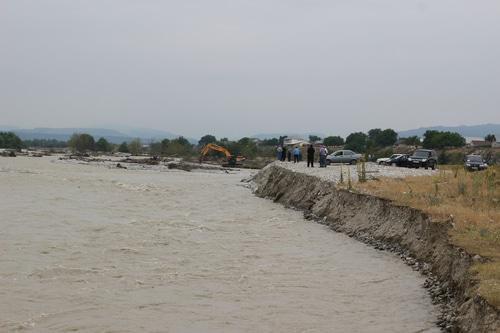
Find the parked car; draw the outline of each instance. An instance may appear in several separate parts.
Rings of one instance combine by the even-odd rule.
[[[328,164],[333,163],[343,163],[356,164],[362,157],[362,155],[354,152],[350,150],[339,150],[327,156],[326,159]]]
[[[386,165],[390,165],[386,162],[388,162],[397,158],[398,157],[402,156],[404,154],[394,154],[389,157],[383,158],[379,158],[376,160],[377,164],[381,165],[385,164]]]
[[[488,168],[487,164],[480,155],[467,155],[465,159],[464,167],[468,170],[470,171],[477,170],[484,170]]]
[[[430,167],[433,171],[436,168],[438,161],[437,153],[433,150],[425,149],[417,149],[408,159],[409,167],[420,168],[418,167],[423,167],[427,169]]]
[[[400,167],[408,167],[410,163],[408,159],[409,159],[409,155],[407,154],[396,154],[399,155],[393,158],[392,158],[384,163],[384,164],[389,165]]]

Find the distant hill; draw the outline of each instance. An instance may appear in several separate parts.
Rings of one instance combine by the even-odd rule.
[[[424,127],[416,129],[407,130],[399,131],[399,137],[403,137],[416,136],[422,137],[424,133],[428,130],[446,131],[455,132],[460,134],[465,137],[483,137],[489,134],[495,134],[497,138],[500,138],[500,124],[484,124],[482,125],[475,125],[469,126],[465,125],[448,127],[450,126],[442,126]]]
[[[101,137],[103,137],[110,142],[118,144],[124,141],[130,141],[135,138],[139,138],[146,143],[156,140],[161,140],[165,138],[172,139],[180,136],[169,132],[159,130],[143,128],[128,128],[119,130],[104,128],[43,128],[23,129],[7,126],[0,126],[0,131],[11,131],[15,133],[23,140],[40,139],[54,139],[62,141],[67,141],[73,133],[87,133],[93,136],[96,140]],[[193,139],[186,138],[193,143],[197,141]]]
[[[0,126],[0,131],[11,131],[19,128],[16,127],[10,126],[9,126]]]
[[[281,136],[288,136],[288,138],[297,138],[308,139],[310,134],[311,135],[315,135],[323,138],[326,136],[322,133],[301,133],[303,134],[297,133],[263,133],[259,134],[253,135],[250,137],[261,140],[266,139],[278,138]]]
[[[154,139],[162,139],[166,138],[171,139],[179,137],[179,135],[169,132],[161,130],[152,129],[146,128],[119,128],[119,131],[131,137],[147,138]]]

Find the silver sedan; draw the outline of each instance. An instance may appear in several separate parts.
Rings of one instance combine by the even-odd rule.
[[[350,150],[339,150],[327,156],[327,163],[343,163],[356,164],[362,157],[362,155],[354,152]]]

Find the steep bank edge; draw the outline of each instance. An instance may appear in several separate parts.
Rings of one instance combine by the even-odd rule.
[[[452,332],[500,332],[500,312],[490,305],[476,293],[477,284],[469,269],[473,262],[473,257],[462,249],[452,245],[449,240],[448,231],[451,225],[444,222],[436,223],[426,214],[419,210],[399,205],[385,199],[335,188],[335,184],[316,177],[296,172],[276,166],[270,166],[260,171],[254,178],[256,196],[268,198],[284,205],[305,211],[307,216],[315,219],[337,231],[341,232],[382,249],[386,249],[401,253],[406,262],[415,266],[425,275],[429,275],[427,284],[435,302],[440,302],[444,310],[439,325]]]

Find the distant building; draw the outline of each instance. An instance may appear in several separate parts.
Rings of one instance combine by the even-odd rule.
[[[471,145],[472,141],[482,141],[485,139],[481,137],[465,137],[465,140],[467,145]]]
[[[305,145],[309,145],[310,144],[309,141],[308,141],[302,139],[288,138],[284,140],[284,145],[289,146],[299,146],[301,147]]]
[[[475,148],[486,147],[492,147],[492,143],[488,141],[482,140],[473,140],[470,142],[470,146]]]

